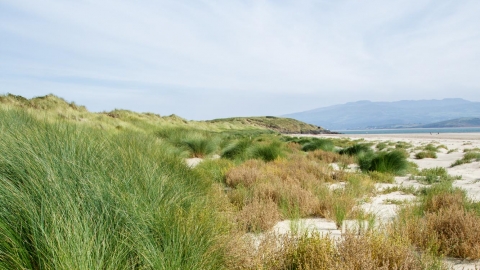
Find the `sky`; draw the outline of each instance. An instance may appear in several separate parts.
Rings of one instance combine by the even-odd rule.
[[[200,120],[236,116],[280,115],[360,100],[385,101],[455,98],[480,102],[480,0],[370,0],[364,1],[328,0],[243,0],[219,1],[144,0],[140,1],[108,0],[41,0],[0,0],[0,94],[11,93],[29,98],[52,93],[94,111],[109,111],[116,108],[167,115],[174,114],[193,120]]]

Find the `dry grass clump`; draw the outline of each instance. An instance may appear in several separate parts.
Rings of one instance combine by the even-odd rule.
[[[318,206],[319,202],[314,190],[327,181],[332,181],[330,177],[331,176],[330,169],[325,165],[313,162],[304,157],[293,157],[289,160],[276,160],[272,162],[265,162],[257,160],[250,160],[239,166],[231,169],[226,174],[226,184],[234,189],[228,194],[232,203],[236,204],[239,208],[243,209],[253,202],[257,203],[262,202],[266,203],[273,202],[277,205],[279,210],[284,218],[303,216],[316,216],[320,215]]]
[[[461,258],[480,259],[480,217],[475,211],[476,204],[469,201],[461,190],[443,188],[448,185],[444,185],[444,187],[436,187],[432,190],[428,192],[420,205],[407,207],[401,212],[398,230],[402,232],[415,245],[431,253],[436,254]]]
[[[377,183],[394,183],[395,181],[395,177],[393,174],[380,172],[376,171],[371,171],[367,173],[373,181]]]
[[[275,225],[280,219],[280,213],[276,204],[272,201],[263,201],[255,200],[243,207],[241,211],[237,214],[236,219],[239,226],[242,231],[251,232],[256,232],[265,231],[269,229]]]
[[[239,166],[230,169],[225,175],[225,182],[231,189],[227,194],[230,200],[239,210],[237,221],[243,228],[252,232],[251,228],[264,230],[268,225],[254,226],[245,226],[241,224],[251,224],[252,217],[248,214],[254,213],[253,209],[260,209],[262,203],[269,205],[268,211],[274,212],[270,206],[275,203],[281,216],[271,215],[279,220],[283,218],[298,218],[312,216],[326,217],[336,220],[339,225],[345,218],[356,216],[358,211],[353,210],[361,198],[373,191],[374,187],[368,175],[342,172],[334,172],[325,164],[316,162],[304,156],[291,155],[289,159],[280,159],[270,162],[265,162],[258,160],[250,160]],[[345,188],[330,189],[326,182],[333,182],[334,178],[347,182]]]
[[[226,184],[231,187],[236,187],[239,185],[246,187],[250,187],[256,182],[260,179],[264,177],[261,169],[265,164],[262,160],[248,160],[243,164],[228,171],[225,176]]]
[[[369,232],[362,235],[347,234],[342,241],[337,243],[327,236],[323,236],[318,233],[305,234],[300,236],[286,235],[267,235],[259,244],[257,250],[252,246],[251,250],[246,250],[244,245],[236,245],[232,252],[237,255],[230,257],[243,262],[243,264],[231,262],[230,269],[271,269],[275,270],[290,269],[313,269],[317,270],[328,269],[409,269],[445,269],[441,262],[427,255],[420,255],[410,246],[408,242],[400,237],[384,233]]]
[[[341,155],[337,153],[328,151],[320,150],[316,150],[308,153],[308,157],[311,159],[315,159],[326,162],[327,163],[334,163],[351,164],[355,163],[355,158],[351,156],[345,155]]]

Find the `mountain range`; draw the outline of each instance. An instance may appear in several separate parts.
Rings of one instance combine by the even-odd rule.
[[[440,122],[460,118],[471,118],[480,117],[480,102],[474,102],[459,98],[449,98],[440,100],[406,100],[391,102],[374,102],[366,100],[331,106],[300,112],[285,115],[283,116],[292,118],[312,124],[321,126],[330,130],[374,129],[385,128],[419,127]]]

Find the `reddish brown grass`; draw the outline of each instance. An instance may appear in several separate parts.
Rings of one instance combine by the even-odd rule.
[[[465,198],[461,191],[456,191],[452,193],[449,192],[437,194],[427,199],[424,203],[424,214],[422,217],[415,213],[419,211],[413,206],[407,207],[402,214],[402,222],[398,224],[397,230],[401,232],[417,246],[432,253],[454,257],[474,259],[480,259],[480,217],[474,212],[465,209]]]
[[[365,269],[369,270],[380,269],[388,270],[392,269],[446,269],[440,262],[427,255],[420,256],[405,240],[382,232],[378,233],[371,232],[360,236],[348,234],[343,240],[338,243],[327,237],[314,233],[310,235],[305,234],[301,236],[285,235],[280,236],[271,234],[266,236],[259,245],[257,249],[253,247],[249,250],[238,244],[230,251],[237,255],[232,257],[245,263],[232,263],[230,269],[270,269],[274,270],[293,269],[317,270],[338,269]],[[239,253],[244,254],[243,258]]]
[[[337,153],[333,152],[326,151],[320,150],[316,150],[308,153],[308,157],[311,159],[315,159],[320,160],[327,163],[336,163],[351,164],[355,163],[355,158],[351,156],[345,155],[341,155]]]
[[[236,219],[239,226],[243,231],[250,232],[256,232],[265,231],[271,228],[277,222],[280,220],[280,214],[277,206],[274,202],[270,201],[260,201],[256,200],[244,206],[241,211],[237,214]]]

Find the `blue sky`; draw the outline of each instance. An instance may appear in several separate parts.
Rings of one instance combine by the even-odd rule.
[[[359,100],[386,101],[418,99],[464,98],[473,101],[480,100],[480,1],[415,0],[337,1],[265,1],[261,0],[223,1],[124,1],[120,0],[84,1],[46,0],[42,1],[0,0],[0,93],[11,93],[31,97],[52,93],[98,112],[120,108],[166,115],[174,113],[189,119],[208,119],[232,116],[279,115]]]

